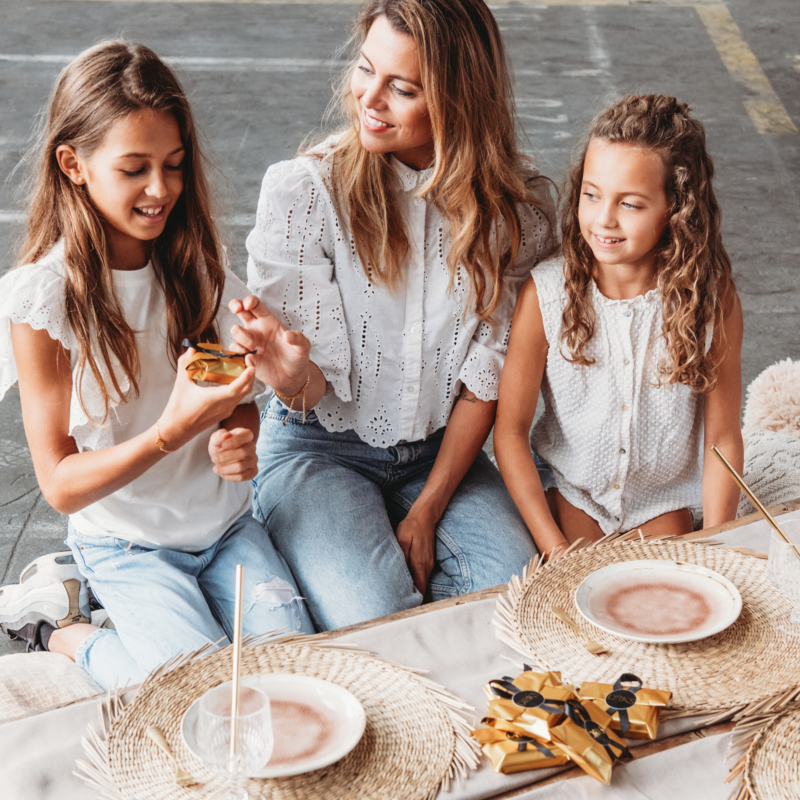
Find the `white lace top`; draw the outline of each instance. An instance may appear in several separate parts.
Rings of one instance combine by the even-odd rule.
[[[596,314],[595,334],[584,352],[597,363],[584,367],[571,364],[560,353],[563,311],[566,304],[562,258],[548,260],[533,271],[549,348],[542,390],[546,411],[532,431],[531,443],[535,451],[553,467],[558,489],[569,502],[595,519],[605,533],[631,529],[667,511],[698,507],[702,504],[701,483],[704,398],[680,383],[657,387],[655,367],[664,351],[660,291],[656,289],[629,300],[611,300],[602,295],[594,282],[590,291]]]
[[[520,205],[523,238],[516,266],[506,274],[502,296],[495,313],[496,327],[480,322],[468,302],[469,284],[463,269],[451,289],[446,257],[449,245],[449,230],[437,208],[416,196],[416,191],[430,176],[430,171],[416,172],[393,159],[402,210],[406,216],[412,247],[405,282],[395,292],[369,283],[358,258],[346,218],[334,207],[328,187],[329,163],[309,156],[270,166],[263,181],[255,227],[248,238],[248,285],[289,328],[302,330],[312,343],[311,356],[331,385],[316,409],[322,424],[329,432],[355,430],[364,442],[385,448],[401,441],[419,441],[446,424],[462,382],[482,400],[495,400],[516,297],[530,270],[551,248],[550,210]]]
[[[136,344],[142,367],[138,396],[120,403],[111,401],[108,416],[103,420],[102,394],[89,369],[84,370],[81,386],[89,417],[82,409],[77,396],[77,343],[64,313],[63,246],[60,242],[39,262],[8,271],[0,281],[0,399],[18,379],[11,343],[11,323],[26,323],[38,330],[43,330],[69,350],[74,373],[68,430],[80,451],[102,449],[125,441],[150,428],[161,414],[172,391],[176,374],[167,352],[165,297],[151,264],[140,270],[113,272],[115,291],[128,324],[136,331]],[[86,536],[113,536],[145,546],[198,552],[212,545],[251,504],[250,485],[225,481],[213,473],[207,445],[215,425],[123,487],[69,517],[73,526]],[[231,344],[230,327],[238,320],[226,308],[228,300],[245,295],[247,289],[232,273],[228,273],[218,320],[222,343]],[[122,370],[115,367],[121,387],[127,392],[128,383]],[[259,384],[243,402],[250,402],[263,387]],[[97,364],[106,375],[102,359]]]

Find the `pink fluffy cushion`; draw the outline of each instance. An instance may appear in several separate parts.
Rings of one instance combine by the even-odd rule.
[[[743,428],[742,432],[745,442],[758,428],[787,434],[800,439],[800,362],[786,359],[767,368],[748,386]]]

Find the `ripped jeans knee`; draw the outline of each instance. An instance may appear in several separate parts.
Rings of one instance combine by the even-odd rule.
[[[256,583],[252,588],[251,598],[244,608],[243,626],[247,633],[261,634],[273,631],[283,634],[294,632],[311,634],[315,632],[305,605],[305,599],[297,593],[294,585],[279,575],[268,580]]]

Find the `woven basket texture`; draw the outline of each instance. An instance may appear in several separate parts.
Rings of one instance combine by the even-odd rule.
[[[498,599],[497,636],[521,653],[529,662],[549,670],[561,670],[565,682],[580,683],[587,680],[613,683],[622,673],[633,672],[649,687],[673,691],[671,708],[710,711],[742,707],[797,686],[800,657],[800,640],[777,631],[772,622],[777,615],[793,608],[791,602],[770,585],[765,561],[719,547],[680,541],[610,543],[573,552],[511,582],[508,594]],[[723,632],[696,642],[677,644],[652,644],[629,641],[590,624],[576,609],[575,592],[582,580],[595,571],[612,563],[640,559],[660,559],[686,562],[712,569],[729,579],[740,591],[744,605],[737,621]],[[552,606],[563,607],[592,639],[607,647],[608,653],[593,656],[586,649],[582,638],[551,614]]]
[[[257,673],[298,673],[331,681],[351,691],[364,706],[367,720],[365,733],[354,750],[334,765],[303,775],[274,779],[248,780],[249,795],[277,800],[328,800],[366,798],[373,800],[416,800],[435,796],[441,784],[447,785],[450,775],[477,765],[477,758],[468,737],[468,726],[454,709],[468,706],[413,671],[384,661],[365,652],[302,639],[245,646],[242,652],[242,676]],[[117,713],[113,710],[104,735],[97,735],[87,747],[90,763],[81,765],[89,782],[109,797],[154,800],[199,800],[219,795],[224,783],[201,764],[184,745],[179,728],[183,714],[206,690],[231,679],[230,648],[194,659],[175,668],[154,673],[141,687],[132,703]],[[174,767],[144,732],[153,723],[163,730],[179,763],[201,781],[201,787],[179,788],[174,781]]]
[[[745,771],[745,782],[753,800],[797,800],[800,796],[800,711],[794,711],[778,718],[758,735],[749,751]]]

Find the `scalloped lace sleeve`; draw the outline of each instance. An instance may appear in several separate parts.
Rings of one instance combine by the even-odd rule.
[[[312,175],[306,159],[301,158],[273,165],[266,173],[260,194],[255,227],[248,237],[248,286],[288,328],[302,331],[311,342],[311,358],[319,367],[341,401],[348,402],[352,399],[350,381],[351,355],[340,290],[334,275],[334,238],[342,235],[329,195],[320,177]]]
[[[231,270],[226,268],[226,279],[217,319],[221,345],[226,348],[232,348],[234,344],[230,331],[233,326],[240,323],[238,317],[228,309],[228,305],[232,299],[242,300],[251,293],[246,286]],[[241,401],[240,405],[252,402],[260,395],[264,393],[266,388],[262,382],[255,380],[252,391]]]
[[[518,295],[535,266],[552,251],[554,240],[552,225],[553,213],[552,205],[549,201],[542,206],[524,205],[518,206],[522,231],[520,249],[513,270],[507,271],[503,279],[504,287],[493,317],[493,325],[483,321],[477,327],[459,374],[459,380],[471,390],[481,401],[492,401],[498,398],[499,383],[510,336],[511,323]]]

